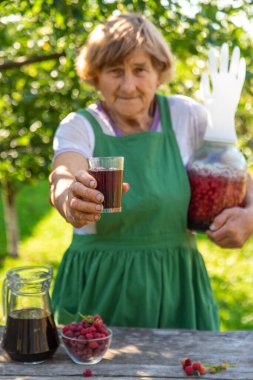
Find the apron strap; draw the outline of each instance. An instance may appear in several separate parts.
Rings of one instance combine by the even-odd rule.
[[[158,94],[157,93],[157,97],[160,114],[160,118],[163,131],[166,136],[172,141],[174,146],[174,150],[176,153],[178,157],[178,161],[182,167],[185,168],[179,146],[177,142],[176,135],[172,126],[171,114],[170,113],[170,108],[168,100],[165,96]],[[186,173],[185,169],[184,169],[185,175],[186,177]],[[188,176],[187,178],[187,183],[188,181]]]
[[[102,129],[99,123],[95,117],[91,112],[86,109],[80,109],[76,111],[78,113],[85,117],[89,122],[93,128],[95,135],[95,137],[102,133],[103,133]]]
[[[167,97],[164,96],[160,94],[156,94],[159,110],[160,115],[160,119],[163,131],[165,134],[173,132],[171,116],[170,112],[169,103]]]

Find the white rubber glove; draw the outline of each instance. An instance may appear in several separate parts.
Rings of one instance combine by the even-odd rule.
[[[208,73],[203,73],[200,87],[202,94],[204,103],[209,112],[209,124],[204,138],[205,140],[222,141],[236,143],[237,140],[235,128],[235,116],[245,78],[246,70],[246,66],[244,58],[240,58],[240,49],[236,46],[233,50],[230,65],[229,64],[229,49],[226,43],[221,46],[219,60],[219,69],[215,51],[212,47],[209,52],[209,64],[210,78],[212,89],[210,89],[210,85]]]

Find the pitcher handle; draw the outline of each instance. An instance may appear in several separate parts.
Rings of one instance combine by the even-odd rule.
[[[2,300],[3,316],[3,320],[6,321],[8,314],[9,295],[9,289],[7,276],[4,280],[2,287]]]

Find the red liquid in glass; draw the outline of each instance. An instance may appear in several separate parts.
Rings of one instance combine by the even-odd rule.
[[[88,172],[96,179],[97,183],[97,188],[104,196],[104,203],[103,201],[104,211],[111,209],[114,212],[120,212],[121,210],[122,188],[123,170],[114,168],[110,169],[97,168],[95,169],[89,169]]]
[[[59,339],[53,316],[48,314],[43,309],[21,309],[13,312],[8,317],[4,336],[2,344],[3,349],[7,352],[12,360],[22,362],[24,363],[41,362],[50,358],[59,346]],[[32,318],[33,315],[37,318]]]

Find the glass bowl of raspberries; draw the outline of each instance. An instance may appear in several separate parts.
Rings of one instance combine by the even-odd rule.
[[[112,338],[112,331],[108,328],[99,315],[88,315],[82,316],[82,320],[78,322],[72,322],[62,328],[61,335],[65,350],[72,361],[78,364],[95,364],[101,361],[110,346]]]

